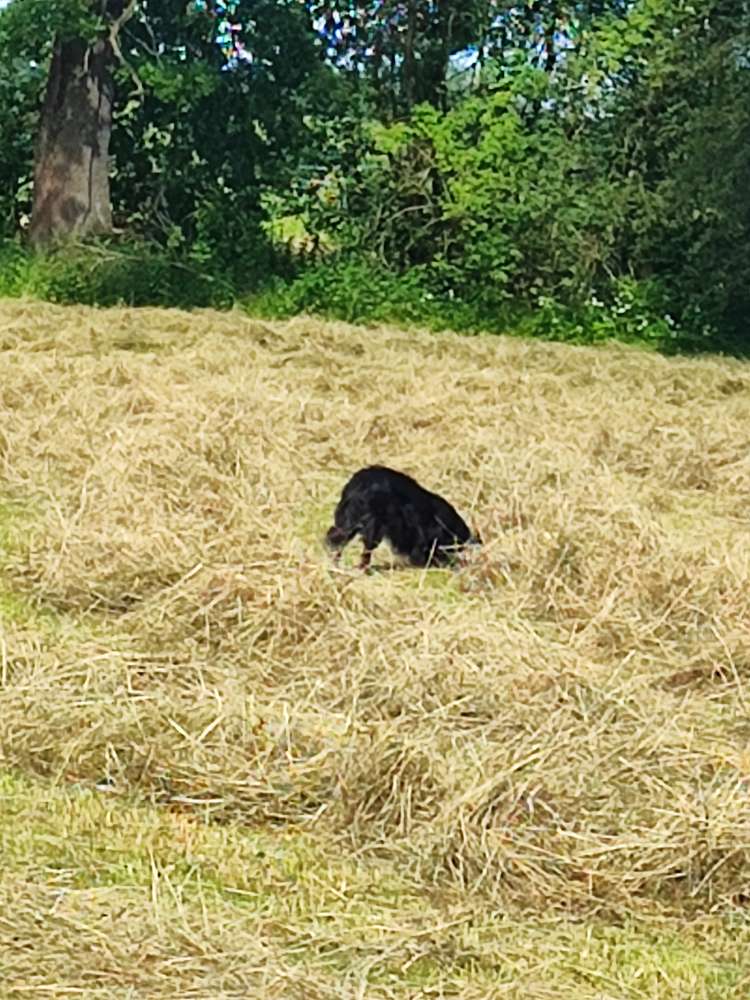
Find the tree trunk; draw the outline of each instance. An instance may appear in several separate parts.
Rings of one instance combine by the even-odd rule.
[[[41,117],[35,160],[32,216],[29,239],[36,248],[70,238],[109,232],[112,224],[109,177],[109,147],[112,119],[113,82],[111,74],[113,51],[109,38],[101,38],[89,45],[80,38],[64,41],[56,39]]]
[[[416,81],[416,54],[415,50],[417,30],[417,0],[409,0],[407,10],[407,25],[403,59],[403,88],[406,110],[410,113],[415,103]]]

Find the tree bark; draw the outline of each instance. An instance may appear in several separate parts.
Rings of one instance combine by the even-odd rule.
[[[407,24],[403,58],[403,86],[405,102],[407,112],[411,112],[415,102],[416,84],[416,56],[417,14],[417,0],[409,0],[407,8]]]
[[[29,235],[33,245],[39,247],[70,238],[109,232],[112,224],[109,177],[109,148],[112,120],[113,83],[112,78],[113,49],[109,38],[101,38],[89,45],[80,38],[55,42],[41,118],[35,160],[32,216]]]

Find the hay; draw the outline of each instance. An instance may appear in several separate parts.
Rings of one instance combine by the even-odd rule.
[[[750,885],[750,727],[750,528],[748,524],[750,379],[746,366],[730,360],[670,360],[623,348],[591,350],[519,341],[357,329],[310,319],[261,324],[236,313],[66,309],[30,303],[1,303],[0,308],[0,459],[2,463],[2,592],[16,610],[3,616],[0,753],[6,766],[64,781],[111,782],[122,792],[201,811],[218,822],[308,828],[357,856],[395,858],[416,885],[529,912],[686,915],[739,905]],[[372,461],[386,461],[446,495],[486,538],[485,550],[462,572],[394,570],[384,552],[373,576],[332,570],[319,543],[341,486],[353,469]]]

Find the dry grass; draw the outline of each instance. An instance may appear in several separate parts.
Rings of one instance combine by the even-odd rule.
[[[309,320],[260,324],[236,314],[70,309],[0,302],[0,751],[19,816],[2,826],[8,868],[1,883],[0,937],[24,942],[0,970],[25,995],[148,997],[482,996],[605,998],[747,996],[750,892],[750,369],[737,361],[669,360],[626,349],[591,350],[519,341],[356,329]],[[449,497],[477,525],[488,544],[462,572],[397,570],[364,576],[330,568],[320,543],[340,488],[356,466],[377,460],[402,468]],[[258,845],[276,857],[262,872],[251,862]]]

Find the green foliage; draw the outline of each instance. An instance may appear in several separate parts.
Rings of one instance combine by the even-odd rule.
[[[487,306],[484,301],[443,294],[426,268],[413,268],[397,275],[372,256],[340,254],[302,268],[295,276],[262,245],[260,259],[272,262],[258,266],[254,292],[233,283],[221,260],[212,257],[207,247],[201,256],[199,244],[185,246],[176,238],[170,247],[134,241],[101,241],[73,246],[45,255],[32,254],[15,241],[0,242],[0,296],[30,295],[60,303],[80,303],[103,306],[120,304],[223,308],[238,300],[252,314],[282,317],[308,312],[356,323],[395,323],[464,332],[512,333],[580,344],[592,344],[614,339],[664,351],[699,350],[717,345],[709,336],[679,325],[665,310],[665,293],[657,284],[623,279],[614,283],[612,299],[606,302],[594,297],[575,308],[543,294],[532,306],[509,302],[499,307]]]
[[[103,18],[97,13],[96,5],[89,0],[46,0],[42,3],[37,0],[13,0],[0,14],[0,50],[11,46],[16,57],[25,61],[32,59],[39,61],[45,58],[55,37],[66,39],[77,37],[93,39],[103,26]]]
[[[436,312],[434,298],[426,286],[422,275],[415,269],[401,276],[393,274],[376,261],[346,256],[342,256],[306,268],[294,280],[273,282],[258,295],[247,300],[246,304],[251,311],[280,316],[289,316],[301,312],[317,313],[353,322],[427,322]]]
[[[547,296],[540,296],[536,309],[519,318],[519,333],[582,344],[593,344],[614,340],[664,351],[704,349],[711,344],[691,329],[680,327],[666,309],[666,294],[656,281],[636,281],[630,278],[614,279],[609,290],[611,298],[607,303],[593,295],[588,301],[575,307],[563,304]]]
[[[0,292],[29,291],[61,301],[225,304],[239,298],[279,314],[305,309],[365,322],[396,321],[468,330],[516,328],[528,334],[589,343],[614,338],[666,350],[714,347],[747,350],[750,309],[750,83],[750,9],[720,0],[668,4],[660,0],[617,0],[544,6],[525,1],[509,9],[492,0],[450,1],[428,22],[422,1],[362,14],[357,36],[342,37],[324,63],[304,5],[288,0],[242,0],[238,15],[253,62],[226,72],[210,14],[180,0],[138,5],[119,40],[127,62],[117,65],[112,186],[114,218],[127,237],[34,260],[11,241],[0,250]],[[16,237],[29,219],[34,135],[49,53],[55,34],[92,38],[104,26],[90,0],[16,0],[0,12],[0,239]],[[312,255],[295,273],[291,253],[272,247],[266,234],[290,231],[290,219],[302,235],[293,251]],[[465,75],[447,56],[474,43],[478,68]],[[575,43],[563,58],[557,28]]]
[[[16,16],[20,0],[15,0],[11,6],[0,11],[0,238],[11,237],[17,232],[22,218],[30,212],[31,203],[30,198],[32,170],[32,154],[37,122],[36,110],[45,80],[45,71],[37,62],[33,62],[24,54],[22,42],[14,30],[17,24],[26,24]]]
[[[486,301],[441,294],[427,269],[412,268],[398,275],[373,258],[342,255],[308,266],[294,280],[274,280],[258,293],[242,300],[251,313],[284,318],[304,311],[357,323],[388,323],[412,324],[436,330],[447,329],[468,333],[509,333],[579,344],[595,344],[615,340],[665,352],[704,350],[717,344],[707,335],[679,325],[666,310],[664,290],[655,282],[620,279],[613,281],[608,302],[593,296],[586,302],[574,306],[542,294],[536,302],[524,305],[511,300],[499,306],[487,305]]]
[[[18,241],[12,240],[0,240],[0,297],[16,297],[31,293],[31,286],[32,256],[24,250]]]
[[[262,232],[260,203],[264,192],[285,184],[289,167],[305,133],[303,118],[310,105],[325,106],[325,87],[316,80],[329,72],[320,64],[303,9],[284,0],[243,3],[240,13],[246,25],[243,39],[256,61],[233,72],[222,72],[222,56],[214,40],[214,22],[180,0],[164,0],[158,4],[139,4],[119,37],[119,50],[127,61],[116,61],[112,186],[113,214],[119,229],[168,249],[172,261],[177,250],[181,263],[202,265],[209,257],[222,283],[248,291],[274,263]],[[33,147],[49,54],[55,36],[93,37],[103,26],[89,0],[51,0],[40,13],[36,0],[16,0],[0,13],[0,238],[14,235],[29,221]],[[305,92],[309,81],[312,95],[309,103]]]
[[[112,183],[113,211],[121,227],[176,251],[193,265],[209,267],[229,288],[246,294],[284,262],[271,251],[263,231],[262,197],[287,183],[289,168],[307,135],[303,120],[309,105],[326,104],[318,77],[329,73],[318,61],[314,43],[302,10],[281,0],[263,0],[239,10],[245,27],[243,40],[255,61],[234,71],[222,71],[222,56],[214,41],[212,19],[186,10],[183,0],[168,0],[128,23],[124,39],[132,52],[130,69],[121,67],[117,75],[118,108],[112,142],[115,165]],[[144,91],[141,96],[134,94],[131,69],[137,73]],[[152,38],[158,39],[163,51],[154,59]]]
[[[422,105],[410,120],[391,126],[365,125],[342,145],[331,146],[331,165],[324,182],[331,196],[321,200],[319,188],[311,190],[302,206],[308,224],[319,225],[339,246],[357,253],[374,252],[389,270],[404,273],[416,268],[424,270],[431,290],[445,298],[458,298],[487,313],[512,303],[532,305],[541,294],[574,304],[584,301],[613,268],[613,235],[626,204],[606,178],[596,176],[587,150],[570,142],[562,121],[541,106],[548,97],[546,77],[532,70],[486,97],[471,97],[446,114]],[[355,168],[346,169],[353,152],[356,156]]]
[[[631,6],[624,21],[602,21],[575,62],[576,72],[585,73],[591,107],[597,111],[586,119],[572,111],[590,148],[597,151],[599,174],[607,173],[619,188],[627,209],[614,233],[616,241],[615,272],[659,282],[671,312],[693,342],[747,350],[747,321],[750,314],[750,261],[746,249],[750,239],[750,76],[746,56],[750,42],[750,11],[745,3],[736,7],[721,0],[701,0],[692,4],[667,4],[654,0],[643,0]],[[569,105],[580,99],[570,87],[566,97]]]
[[[33,254],[10,242],[0,244],[0,295],[29,295],[64,304],[78,303],[102,306],[124,304],[193,307],[225,307],[233,302],[234,290],[217,265],[211,268],[211,261],[198,261],[178,251],[131,239],[127,241],[101,241],[69,246],[49,254]]]
[[[516,0],[511,5],[502,0],[408,0],[386,0],[369,4],[348,4],[306,0],[305,5],[321,27],[328,61],[360,83],[365,79],[372,95],[372,105],[379,117],[390,120],[410,114],[416,104],[425,103],[444,109],[469,89],[484,88],[532,66],[552,74],[569,42],[605,12],[622,13],[629,6],[628,0],[576,0],[572,3],[541,3],[537,0]]]
[[[667,349],[744,348],[750,311],[750,144],[750,77],[746,56],[750,40],[750,13],[746,7],[734,17],[722,0],[673,5],[645,0],[591,20],[574,54],[552,74],[521,64],[497,73],[491,90],[472,93],[446,112],[427,105],[415,108],[410,118],[388,125],[361,117],[325,127],[316,180],[295,189],[283,208],[299,214],[308,230],[358,258],[374,254],[388,273],[404,276],[414,271],[436,300],[461,305],[486,328],[497,315],[519,317],[526,332],[585,342],[613,337]]]

